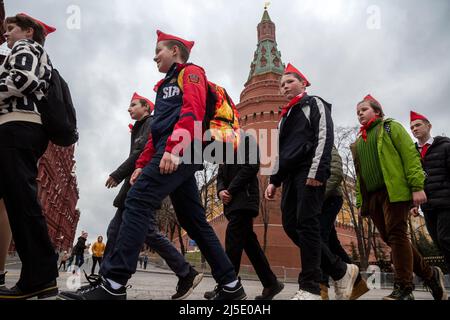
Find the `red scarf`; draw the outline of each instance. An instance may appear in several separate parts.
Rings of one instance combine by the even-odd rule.
[[[306,94],[306,92],[303,92],[303,93],[295,97],[286,105],[282,107],[281,115],[281,119],[282,118],[288,114],[291,108],[299,102]]]
[[[427,143],[426,144],[422,146],[421,151],[421,158],[423,159],[425,156],[429,147],[431,146],[429,145],[431,144]]]
[[[364,141],[367,142],[367,130],[369,130],[374,122],[380,118],[379,116],[375,116],[375,117],[371,119],[368,123],[362,126],[361,127],[359,131]]]

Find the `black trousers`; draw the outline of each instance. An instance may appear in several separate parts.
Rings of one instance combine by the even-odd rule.
[[[12,122],[0,125],[0,198],[4,199],[17,252],[22,262],[21,274],[17,286],[24,291],[32,290],[56,279],[58,275],[57,257],[49,236],[46,221],[38,199],[36,178],[38,173],[37,162],[44,153],[49,143],[41,125],[24,122]]]
[[[242,254],[245,251],[259,278],[263,286],[266,288],[276,284],[277,278],[271,269],[268,261],[259,243],[256,235],[253,230],[253,218],[250,212],[243,211],[235,211],[228,215],[227,214],[228,223],[226,231],[225,246],[226,252],[235,269],[236,274],[239,274]]]
[[[426,224],[429,234],[444,256],[447,269],[447,273],[450,273],[450,207],[445,209],[426,210],[424,213]]]
[[[91,272],[91,274],[94,274],[95,272],[95,268],[97,264],[98,261],[99,267],[100,268],[102,261],[103,257],[100,257],[92,256],[92,260],[93,262]]]
[[[300,289],[307,291],[313,294],[320,294],[320,288],[319,283],[321,279],[321,244],[319,216],[322,208],[325,186],[317,187],[306,186],[306,183],[308,171],[301,171],[296,173],[292,173],[283,183],[283,191],[281,204],[283,228],[292,241],[300,248],[301,264],[302,269],[298,279]]]
[[[341,279],[345,274],[347,266],[346,265],[352,263],[346,252],[343,248],[338,238],[334,224],[336,220],[337,215],[341,209],[343,202],[342,196],[330,196],[324,201],[320,218],[321,240],[322,241],[321,246],[322,253],[321,257],[322,279],[322,283],[328,285],[328,277],[331,276],[335,280]]]

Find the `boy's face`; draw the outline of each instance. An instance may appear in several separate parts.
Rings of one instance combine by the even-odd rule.
[[[145,115],[149,113],[149,112],[147,107],[142,105],[139,99],[134,99],[136,100],[132,100],[128,109],[130,116],[133,120],[141,120]]]
[[[416,120],[411,122],[410,127],[411,131],[415,138],[421,140],[419,139],[425,138],[429,136],[431,131],[431,124],[424,122],[426,121],[420,120]]]
[[[298,95],[303,93],[306,89],[306,85],[304,81],[301,81],[293,75],[291,74],[285,74],[287,75],[283,75],[281,79],[280,86],[281,93],[289,99],[292,99]]]
[[[358,119],[361,125],[365,125],[366,124],[372,119],[380,113],[376,113],[374,109],[372,108],[368,102],[363,102],[357,106],[357,113]]]
[[[26,39],[32,39],[33,35],[34,32],[32,28],[25,29],[25,30],[21,29],[18,25],[14,23],[11,23],[6,25],[6,31],[4,34],[5,40],[6,38],[8,48],[12,48],[15,42],[19,40]]]
[[[159,43],[158,41],[155,51],[155,55],[154,60],[157,64],[158,70],[162,73],[167,73],[172,65],[177,61],[176,56],[176,46],[172,47],[172,49],[170,49],[165,45],[166,41],[160,41]]]

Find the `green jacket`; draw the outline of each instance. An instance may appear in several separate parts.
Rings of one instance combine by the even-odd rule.
[[[400,202],[412,200],[412,192],[420,191],[424,189],[424,182],[425,178],[421,163],[419,154],[411,138],[403,126],[392,119],[387,119],[383,121],[378,134],[377,146],[380,163],[390,202]],[[357,175],[356,192],[357,199],[356,202],[357,207],[361,209],[362,215],[368,215],[368,209],[365,205],[364,200],[367,199],[367,193],[364,189],[364,184],[360,185],[360,180],[365,178],[360,176],[359,163],[357,156],[356,142],[351,147]]]
[[[331,170],[331,174],[326,184],[325,199],[331,196],[342,196],[342,189],[341,185],[344,177],[342,159],[336,147],[333,145],[332,151],[331,166],[330,164]]]

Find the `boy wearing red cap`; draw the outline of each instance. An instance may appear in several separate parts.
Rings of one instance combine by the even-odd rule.
[[[56,279],[58,275],[56,254],[48,234],[47,225],[38,200],[36,179],[37,175],[37,162],[47,148],[48,139],[43,129],[40,113],[37,108],[37,101],[41,100],[48,90],[52,67],[50,60],[43,47],[47,35],[55,30],[42,22],[23,13],[5,19],[6,31],[4,35],[11,52],[0,67],[0,137],[0,198],[4,199],[16,248],[22,262],[22,268],[19,280],[12,289],[0,289],[0,299],[25,299],[37,296],[41,298],[57,294]]]
[[[246,295],[232,265],[212,228],[206,220],[205,212],[201,203],[194,173],[202,168],[202,163],[180,162],[181,156],[188,154],[194,135],[194,123],[203,121],[205,114],[207,87],[206,75],[201,67],[186,63],[194,43],[162,32],[157,30],[158,37],[154,60],[160,72],[167,75],[155,86],[156,96],[154,117],[150,136],[144,151],[136,163],[136,169],[131,178],[132,186],[126,198],[122,225],[118,235],[114,252],[104,260],[101,272],[102,278],[88,290],[75,293],[61,293],[60,299],[92,300],[99,299],[127,299],[125,286],[136,269],[139,253],[149,230],[149,220],[153,219],[163,200],[169,195],[181,226],[187,231],[190,238],[195,241],[211,267],[211,272],[220,289],[214,299],[220,300],[229,299],[245,299]],[[183,135],[183,143],[179,144],[179,134]]]
[[[112,188],[124,181],[123,185],[115,199],[113,204],[117,209],[116,214],[108,226],[107,235],[108,240],[106,246],[104,257],[112,255],[115,247],[117,238],[123,219],[123,212],[125,208],[125,201],[127,193],[131,187],[130,180],[132,174],[135,168],[135,163],[145,146],[150,133],[153,116],[154,104],[148,99],[134,92],[132,97],[128,111],[132,119],[137,121],[131,126],[131,147],[129,157],[110,175],[105,184],[107,188]],[[164,235],[158,232],[158,227],[156,222],[153,218],[150,222],[149,231],[145,240],[146,245],[152,249],[165,260],[167,264],[180,280],[177,287],[177,291],[171,298],[177,300],[186,298],[199,283],[203,279],[203,274],[199,274],[186,260],[185,258]],[[101,267],[99,273],[103,273]]]
[[[428,201],[420,206],[424,214],[426,225],[430,235],[444,256],[448,271],[450,268],[450,166],[450,138],[440,136],[432,137],[431,132],[432,126],[429,120],[424,116],[418,113],[411,111],[410,116],[410,124],[411,132],[417,140],[416,146],[421,156],[423,168],[426,173],[425,186],[425,191]],[[417,206],[411,210],[415,216],[419,215]],[[443,281],[443,275],[440,269],[436,267],[441,281]],[[442,299],[446,299],[446,291]]]
[[[279,125],[279,146],[278,171],[271,176],[269,185],[265,192],[265,197],[269,200],[274,200],[277,188],[283,184],[283,190],[281,203],[283,227],[287,234],[297,246],[301,248],[301,260],[302,270],[298,277],[299,289],[292,300],[320,300],[321,260],[321,244],[319,216],[322,208],[325,190],[325,184],[330,175],[331,152],[334,140],[333,125],[331,117],[331,105],[318,97],[307,95],[306,88],[311,84],[302,73],[289,63],[281,79],[280,85],[282,94],[291,100],[282,110],[281,114],[282,118]],[[346,268],[345,262],[338,273],[345,283],[345,292],[350,292],[357,275],[357,267]]]
[[[414,300],[413,272],[423,279],[430,288],[435,299],[440,299],[443,293],[443,289],[432,268],[426,264],[419,252],[412,245],[408,237],[408,214],[412,203],[417,206],[426,202],[427,198],[424,191],[424,176],[419,156],[410,137],[402,125],[392,119],[384,119],[384,114],[380,103],[369,94],[363,100],[357,104],[357,115],[361,126],[360,135],[356,141],[351,147],[357,175],[356,193],[357,197],[356,204],[362,216],[370,216],[385,243],[391,248],[392,262],[394,266],[394,291],[382,299],[387,300]]]

